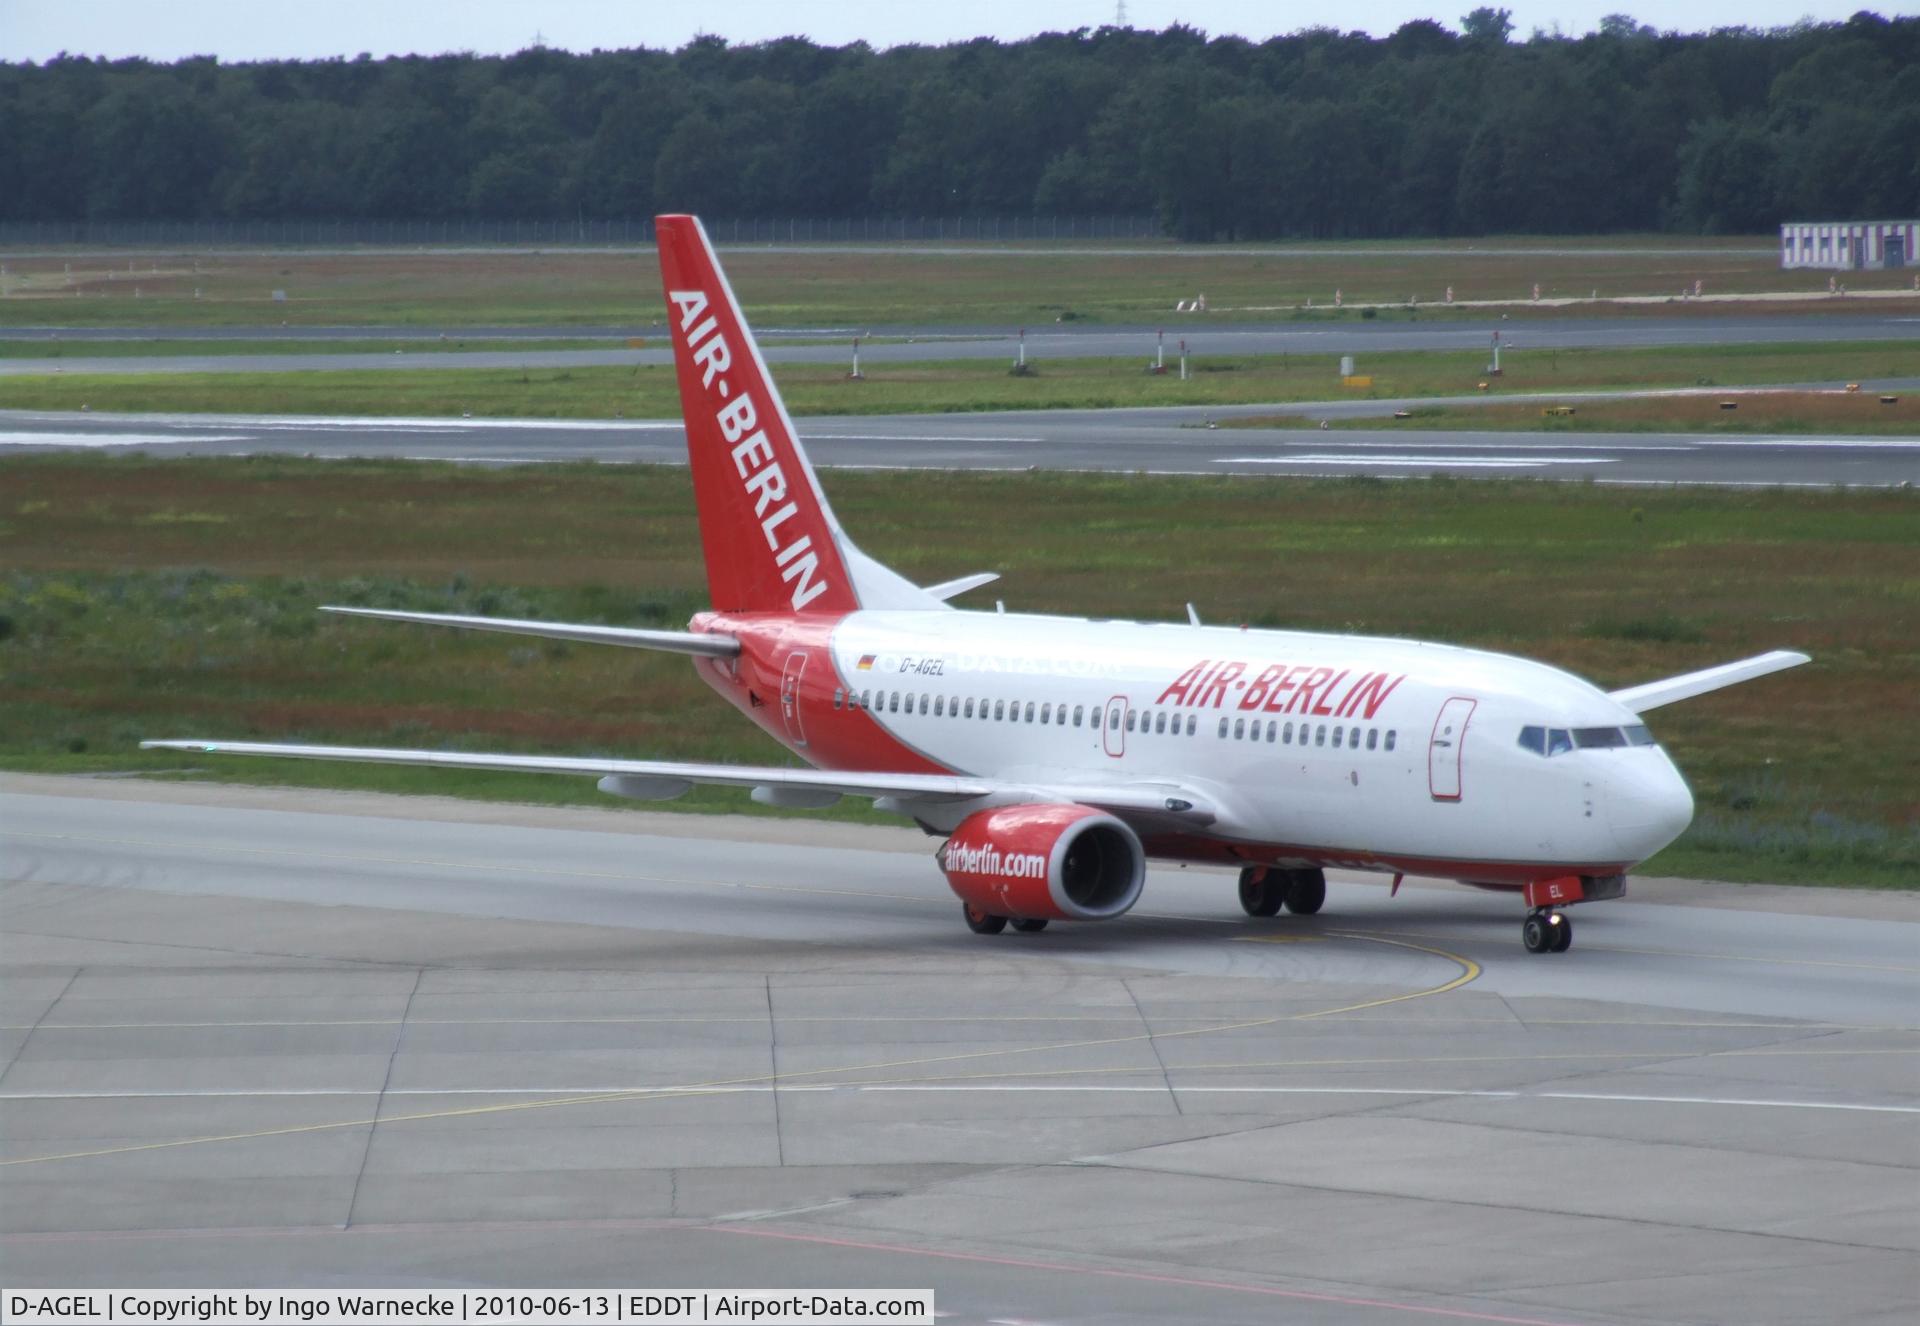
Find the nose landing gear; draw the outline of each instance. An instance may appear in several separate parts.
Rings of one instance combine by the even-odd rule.
[[[1529,953],[1564,953],[1571,946],[1573,934],[1571,919],[1561,912],[1547,908],[1538,908],[1529,913],[1523,925],[1523,945]]]

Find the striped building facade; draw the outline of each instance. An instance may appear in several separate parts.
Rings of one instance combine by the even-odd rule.
[[[1781,259],[1783,268],[1861,269],[1920,266],[1920,221],[1898,221],[1812,222],[1784,223],[1781,227]]]

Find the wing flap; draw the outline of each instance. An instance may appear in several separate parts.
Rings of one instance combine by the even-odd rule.
[[[769,789],[793,795],[760,798],[772,802],[804,803],[809,793],[894,798],[904,802],[935,802],[991,799],[1006,804],[1023,801],[1076,802],[1114,811],[1179,817],[1190,822],[1211,822],[1214,810],[1198,793],[1173,785],[1125,785],[1047,786],[956,775],[849,771],[658,761],[184,739],[142,741],[141,747],[197,753],[395,764],[425,767],[575,775],[627,782],[640,796],[669,798],[678,783]]]
[[[738,641],[731,636],[596,625],[413,612],[327,605],[318,610],[335,614],[581,642],[650,649],[712,657],[733,657],[741,651]]]
[[[1796,651],[1779,650],[1742,660],[1611,692],[1608,697],[1639,713],[1810,662],[1810,656]]]

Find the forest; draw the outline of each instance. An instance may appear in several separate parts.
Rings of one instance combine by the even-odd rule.
[[[1175,26],[1159,32],[1115,27],[932,47],[823,47],[799,36],[741,47],[707,36],[673,52],[644,49],[225,64],[206,57],[167,63],[62,56],[40,64],[0,63],[0,221],[257,219],[624,218],[682,209],[713,217],[1151,215],[1167,234],[1190,240],[1637,232],[1763,233],[1785,220],[1920,215],[1920,20],[1860,13],[1841,23],[1676,34],[1612,15],[1593,34],[1516,36],[1508,11],[1483,7],[1456,24],[1413,20],[1383,39],[1321,28],[1256,42]]]

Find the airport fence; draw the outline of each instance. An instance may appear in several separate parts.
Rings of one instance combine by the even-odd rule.
[[[363,219],[181,220],[0,221],[0,249],[72,246],[107,247],[314,247],[609,246],[650,244],[654,237],[650,216],[599,220]],[[1149,240],[1164,235],[1157,217],[1137,215],[1028,215],[1024,216],[882,216],[843,218],[709,218],[708,233],[720,244]]]

